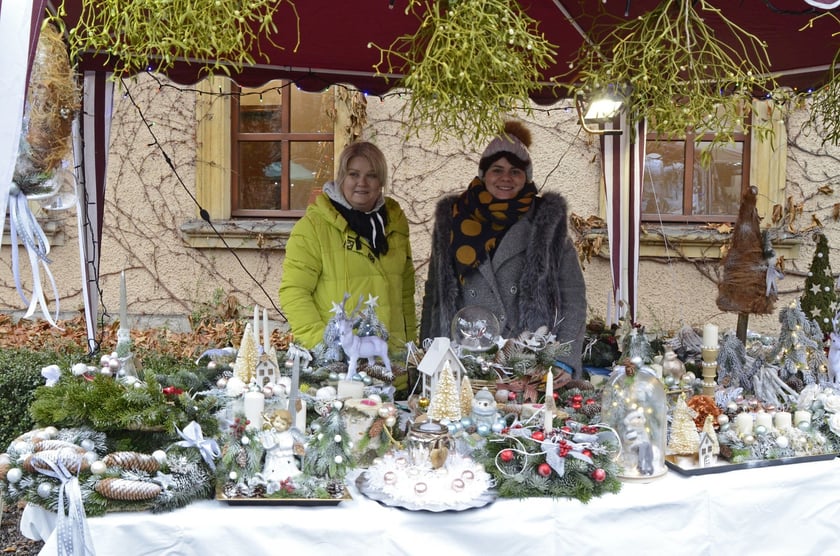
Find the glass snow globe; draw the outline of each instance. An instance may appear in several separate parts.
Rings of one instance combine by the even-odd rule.
[[[621,469],[617,476],[622,480],[646,482],[663,476],[667,471],[665,463],[665,452],[667,429],[667,407],[665,389],[650,367],[642,366],[639,359],[615,366],[603,391],[602,406],[602,417],[604,422],[613,429],[619,438],[621,449],[618,463]]]
[[[450,336],[451,340],[465,351],[487,351],[495,346],[500,335],[500,325],[497,317],[491,310],[479,305],[471,305],[463,308],[456,313],[451,323]]]

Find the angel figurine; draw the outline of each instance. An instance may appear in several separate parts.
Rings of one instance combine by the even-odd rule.
[[[265,460],[262,475],[266,481],[282,482],[301,473],[295,454],[295,448],[302,445],[302,436],[294,429],[290,428],[291,422],[291,413],[287,410],[276,410],[268,421],[269,428],[260,432],[260,440],[266,451]]]

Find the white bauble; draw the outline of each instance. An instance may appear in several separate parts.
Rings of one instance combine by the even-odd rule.
[[[249,444],[250,442],[250,438],[247,436],[243,435],[240,440],[240,443],[244,446]]]
[[[336,434],[334,437],[334,441],[337,443],[340,443],[342,440],[342,438],[340,434]]]
[[[165,451],[161,450],[157,450],[152,453],[153,458],[159,463],[157,464],[163,465],[167,460],[167,455]]]
[[[233,471],[232,470],[229,474],[229,479],[233,481],[237,480],[238,476],[237,472]]]
[[[20,481],[22,477],[22,470],[16,467],[8,470],[6,475],[6,479],[9,483],[14,484]]]
[[[113,374],[113,370],[109,367],[102,367],[100,371],[100,373],[104,376],[112,376]]]
[[[244,393],[247,389],[247,385],[239,378],[234,376],[229,378],[227,382],[226,389],[227,393],[232,397],[237,397]]]
[[[223,389],[227,386],[228,380],[226,377],[222,377],[217,380],[216,384],[218,388]]]
[[[343,402],[339,400],[335,400],[333,403],[333,408],[337,410],[341,410],[343,406]]]
[[[108,365],[110,360],[110,356],[105,354],[103,354],[100,359],[99,364],[100,362],[100,366],[106,366]]]
[[[335,463],[340,464],[343,462],[343,457],[340,455],[336,455],[334,459]]]
[[[47,438],[53,438],[57,435],[58,431],[58,429],[54,426],[48,426],[43,431]]]
[[[328,401],[336,399],[337,393],[336,388],[332,386],[325,386],[318,389],[315,395],[316,399],[323,401]]]
[[[89,451],[84,454],[83,458],[88,464],[92,464],[97,461],[99,457],[95,452]]]
[[[370,394],[369,396],[368,394],[368,399],[376,403],[376,404],[380,404],[382,403],[382,399],[380,395],[376,394]]]
[[[390,416],[385,419],[385,425],[389,427],[393,427],[396,423],[396,419],[394,416]]]
[[[45,499],[50,497],[53,489],[53,484],[46,482],[44,482],[39,484],[37,488],[37,492],[40,497]]]
[[[789,445],[789,441],[787,437],[785,436],[781,436],[777,437],[776,442],[777,446],[781,448],[787,448]]]
[[[91,473],[100,476],[104,474],[107,470],[107,465],[101,460],[93,462],[90,466]]]
[[[83,449],[87,451],[91,451],[95,448],[95,444],[92,440],[88,438],[88,439],[81,440],[80,445]]]

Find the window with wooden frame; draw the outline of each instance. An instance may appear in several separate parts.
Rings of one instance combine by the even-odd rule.
[[[334,164],[334,95],[331,89],[323,93],[309,93],[301,91],[289,82],[276,80],[258,88],[232,87],[231,128],[231,218],[285,218],[302,216],[311,199],[324,183],[332,179]]]
[[[735,133],[731,142],[712,146],[715,135],[708,133],[698,137],[692,133],[681,139],[664,139],[654,134],[648,134],[646,146],[645,171],[641,203],[642,221],[650,223],[694,223],[733,222],[737,216],[742,192],[749,185],[750,169],[750,133]]]

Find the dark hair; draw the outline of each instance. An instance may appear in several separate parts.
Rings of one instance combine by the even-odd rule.
[[[528,161],[523,160],[511,152],[501,151],[481,159],[479,163],[479,170],[482,175],[486,173],[486,172],[493,163],[503,158],[507,160],[513,167],[526,171],[529,165]]]

